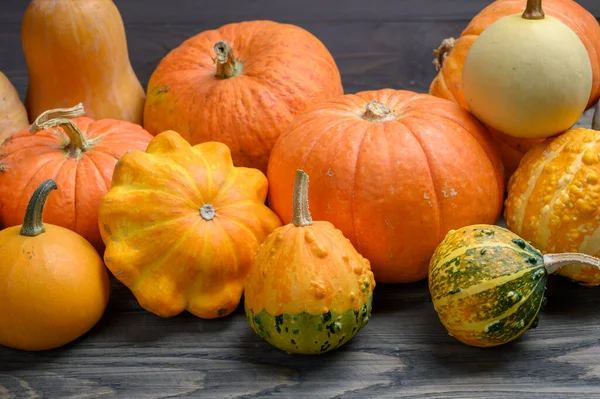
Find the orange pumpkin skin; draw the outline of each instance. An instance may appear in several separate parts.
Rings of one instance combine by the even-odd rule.
[[[0,344],[12,348],[31,351],[47,350],[62,346],[81,336],[92,328],[101,318],[108,303],[110,291],[108,272],[97,252],[83,237],[65,228],[45,223],[45,231],[36,236],[25,236],[20,234],[21,225],[7,228],[0,232]]]
[[[117,279],[129,287],[143,308],[161,317],[170,317],[186,310],[199,317],[208,319],[226,316],[236,309],[242,296],[245,279],[254,256],[260,245],[273,230],[281,225],[279,218],[264,204],[269,184],[263,173],[255,169],[233,166],[228,146],[217,142],[209,142],[192,146],[175,131],[166,131],[154,137],[145,152],[135,151],[126,153],[116,166],[111,188],[100,204],[99,219],[103,239],[107,246],[104,257],[107,266]]]
[[[370,261],[377,282],[413,282],[427,277],[429,260],[438,244],[449,230],[477,222],[496,223],[501,211],[504,189],[504,179],[499,157],[486,130],[470,113],[454,103],[425,94],[385,89],[342,96],[313,106],[296,118],[274,147],[268,167],[268,176],[270,184],[269,203],[285,224],[289,222],[292,214],[290,198],[293,188],[295,170],[302,169],[311,177],[310,208],[314,218],[331,222],[347,236],[359,252]],[[377,101],[391,110],[381,122],[365,120],[365,109],[370,101]]]
[[[592,129],[575,128],[555,138],[548,140],[534,148],[526,154],[518,168],[509,181],[508,194],[505,204],[505,216],[507,228],[529,241],[543,253],[570,252],[577,252],[595,256],[600,256],[600,160],[597,155],[600,151],[600,132]],[[600,285],[600,275],[597,268],[589,266],[567,266],[560,269],[557,273],[585,285],[594,286]]]
[[[64,227],[78,233],[90,242],[101,253],[104,248],[97,222],[98,214],[98,205],[110,186],[114,167],[118,160],[126,151],[134,149],[144,150],[153,137],[139,125],[128,122],[109,119],[95,120],[88,117],[77,117],[70,120],[81,130],[90,147],[84,152],[69,149],[69,142],[63,127],[47,129],[31,134],[28,129],[21,130],[0,145],[0,218],[6,227],[20,224],[23,220],[28,199],[40,183],[47,179],[54,179],[61,190],[47,200],[45,219],[48,223]]]
[[[525,5],[525,0],[496,0],[474,17],[458,39],[454,43],[453,47],[443,60],[439,72],[430,85],[429,94],[456,102],[468,110],[462,87],[462,70],[466,56],[473,43],[483,31],[488,26],[504,16],[523,12]],[[588,105],[588,109],[595,104],[600,97],[600,26],[594,16],[573,0],[544,0],[543,5],[545,14],[558,18],[577,33],[587,49],[590,56],[593,72],[593,85]],[[496,139],[501,152],[507,179],[513,173],[525,153],[534,146],[542,142],[542,139],[516,139],[490,128],[491,133]]]
[[[15,132],[28,126],[28,116],[25,107],[21,101],[15,88],[6,76],[0,71],[0,142],[1,142]]]
[[[66,107],[83,102],[88,116],[94,119],[116,119],[142,124],[145,92],[130,63],[124,25],[118,9],[112,0],[33,0],[25,10],[21,27],[22,46],[28,69],[28,85],[25,102],[31,122],[47,109]]]
[[[221,141],[231,149],[234,165],[257,168],[265,173],[270,152],[278,136],[298,113],[314,102],[343,93],[340,74],[333,58],[325,46],[314,36],[300,27],[268,21],[249,21],[225,25],[216,30],[205,31],[185,41],[164,58],[153,73],[148,84],[147,97],[144,113],[144,127],[153,135],[169,129],[175,130],[192,144],[208,141]],[[219,64],[215,62],[215,43],[225,41],[230,45],[237,65],[232,72],[234,76],[227,78],[217,78]]]

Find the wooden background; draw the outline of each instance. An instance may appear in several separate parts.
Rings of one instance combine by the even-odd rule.
[[[468,347],[449,337],[437,319],[425,282],[406,285],[377,285],[373,315],[367,327],[340,350],[318,357],[287,356],[261,340],[248,326],[241,306],[231,317],[207,322],[186,314],[165,320],[141,310],[127,289],[113,280],[112,298],[104,318],[89,334],[62,349],[31,354],[0,347],[0,398],[155,398],[180,397],[227,398],[540,398],[600,398],[600,301],[598,289],[580,287],[558,278],[551,278],[547,292],[548,303],[538,327],[511,344],[486,350]],[[445,36],[458,36],[470,18],[491,1],[479,0],[318,0],[221,0],[212,2],[195,0],[115,0],[125,21],[132,64],[144,86],[161,57],[191,35],[230,22],[252,19],[270,19],[298,24],[318,36],[328,47],[338,62],[346,92],[388,87],[426,92],[435,74],[431,52]],[[20,22],[28,0],[3,0],[0,4],[0,67],[24,97],[27,81],[27,72],[20,46]],[[595,16],[600,16],[600,0],[579,0]]]

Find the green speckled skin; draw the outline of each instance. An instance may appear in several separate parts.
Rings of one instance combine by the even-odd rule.
[[[274,346],[290,354],[321,354],[340,347],[350,340],[358,331],[366,325],[371,315],[372,303],[372,296],[370,296],[367,303],[363,305],[360,311],[350,311],[340,314],[330,311],[320,315],[314,315],[304,312],[297,315],[272,315],[264,310],[256,314],[246,307],[246,315],[249,323],[258,335]]]
[[[450,334],[460,341],[471,346],[486,347],[496,346],[512,341],[537,324],[537,318],[544,300],[544,293],[548,274],[544,266],[543,255],[539,251],[510,231],[499,226],[491,225],[473,225],[449,232],[437,248],[430,262],[429,277],[429,287],[433,303],[441,322]]]

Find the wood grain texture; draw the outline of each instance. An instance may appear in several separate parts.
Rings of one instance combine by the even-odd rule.
[[[0,398],[156,398],[179,397],[217,398],[413,398],[516,398],[521,399],[600,398],[600,299],[597,288],[583,288],[558,277],[551,277],[547,292],[548,301],[538,328],[527,332],[521,339],[499,348],[480,349],[468,347],[448,336],[433,310],[426,282],[404,285],[377,285],[371,322],[341,349],[318,357],[289,356],[261,340],[247,324],[241,306],[228,318],[207,321],[185,314],[165,320],[142,310],[128,290],[112,278],[112,296],[105,316],[89,334],[60,349],[38,353],[27,353],[0,347]],[[434,74],[431,51],[445,37],[458,35],[475,13],[488,4],[489,0],[420,0],[325,1],[223,0],[213,3],[190,0],[116,0],[126,25],[132,63],[144,86],[161,57],[183,40],[197,32],[237,20],[263,18],[295,23],[317,35],[329,48],[339,65],[347,92],[390,87],[425,92]],[[20,22],[27,0],[4,0],[0,6],[0,70],[4,70],[23,97],[27,86],[27,73],[20,45]],[[600,1],[580,0],[580,4],[600,17]],[[580,121],[581,126],[590,126],[590,111]]]

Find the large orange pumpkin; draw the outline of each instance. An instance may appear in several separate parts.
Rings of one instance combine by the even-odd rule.
[[[81,103],[73,108],[49,110],[41,114],[30,128],[19,131],[0,145],[0,218],[6,227],[22,223],[29,198],[40,183],[52,178],[61,189],[56,195],[50,197],[46,205],[45,220],[49,223],[73,230],[91,242],[98,251],[102,251],[104,247],[97,224],[98,206],[102,197],[109,190],[115,164],[126,151],[134,149],[144,150],[153,137],[139,125],[128,122],[109,119],[97,120],[81,116],[85,111]]]
[[[504,188],[504,180],[500,159],[486,130],[469,112],[452,102],[425,94],[385,89],[343,96],[314,105],[297,117],[275,145],[268,165],[268,178],[270,183],[269,204],[286,224],[292,218],[292,195],[296,170],[301,169],[311,176],[310,209],[314,218],[331,222],[349,238],[359,252],[370,261],[377,282],[411,282],[427,277],[429,258],[448,230],[474,223],[495,223],[501,212]]]
[[[513,14],[522,13],[526,4],[526,0],[496,0],[485,8],[473,18],[457,40],[447,38],[436,52],[436,58],[434,62],[439,72],[431,84],[429,94],[451,100],[468,109],[462,89],[462,72],[465,59],[468,52],[474,42],[485,28],[502,17]],[[593,71],[593,84],[588,105],[589,109],[600,97],[600,26],[594,16],[573,0],[544,0],[544,12],[548,15],[558,18],[573,30],[581,39],[589,53]],[[542,139],[518,139],[490,129],[497,142],[501,151],[508,178],[515,170],[524,154],[535,145],[541,143]]]
[[[185,41],[162,60],[150,78],[144,113],[144,127],[153,135],[172,128],[192,144],[213,141],[224,142],[231,150],[235,165],[257,168],[265,172],[270,152],[277,138],[297,114],[315,101],[342,94],[341,78],[335,62],[328,50],[315,36],[300,27],[268,21],[249,21],[225,25],[218,29],[203,32]]]

